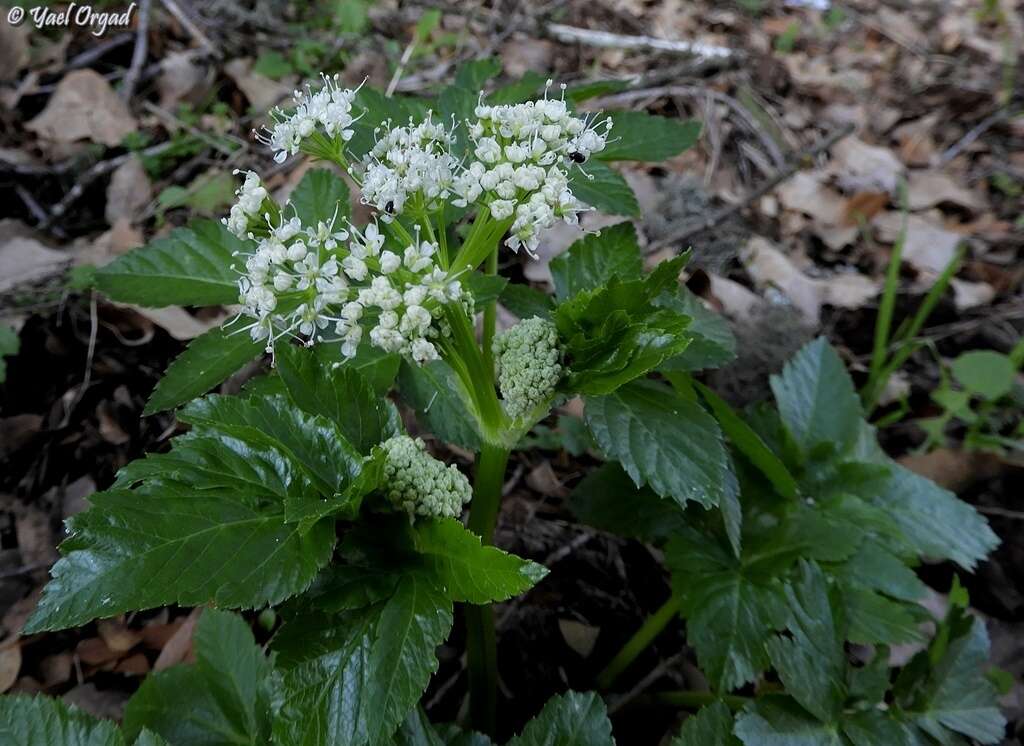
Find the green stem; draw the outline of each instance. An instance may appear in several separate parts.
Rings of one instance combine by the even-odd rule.
[[[645,650],[678,613],[680,609],[680,598],[674,594],[669,600],[650,616],[601,673],[597,676],[597,683],[600,689],[608,689],[620,674],[633,663],[636,658]]]
[[[490,370],[494,371],[494,362],[492,344],[496,329],[496,301],[491,301],[483,309],[482,347],[485,364]],[[498,257],[498,250],[496,246],[488,256],[485,265],[485,274],[493,276],[497,275]]]
[[[476,341],[474,331],[470,320],[461,308],[448,305],[446,309],[446,317],[452,332],[450,343],[451,357],[456,358],[460,361],[461,367],[452,366],[460,376],[462,383],[473,402],[484,441],[488,443],[503,443],[506,418],[494,388],[493,366],[488,367]]]
[[[475,729],[492,736],[495,732],[497,696],[497,655],[493,608],[489,605],[466,605],[464,609],[467,632],[467,664],[469,679],[471,725]],[[510,451],[505,448],[485,443],[480,453],[474,483],[474,491],[468,524],[470,529],[479,535],[484,544],[491,544],[500,505],[505,472]]]

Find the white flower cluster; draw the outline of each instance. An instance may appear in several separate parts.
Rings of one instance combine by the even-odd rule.
[[[350,226],[350,230],[336,230],[332,222],[306,228],[297,217],[270,227],[269,235],[255,242],[254,252],[246,255],[245,271],[238,282],[243,315],[253,320],[248,328],[254,340],[267,340],[269,352],[276,340],[284,336],[301,336],[310,342],[323,340],[331,325],[345,357],[354,357],[367,327],[369,343],[387,352],[400,353],[421,364],[440,357],[433,341],[441,332],[437,324],[445,304],[464,301],[466,296],[460,282],[453,280],[433,260],[438,247],[425,241],[407,246],[401,256],[384,248],[385,238],[373,222],[361,232]]]
[[[288,113],[278,107],[271,112],[274,123],[273,127],[259,135],[259,139],[275,151],[275,161],[282,162],[289,156],[298,153],[304,140],[319,131],[331,138],[339,137],[344,142],[349,142],[354,132],[351,127],[356,120],[351,113],[353,100],[358,90],[341,88],[338,83],[339,77],[321,74],[324,86],[315,92],[308,85],[305,91],[297,90],[293,93],[294,110]]]
[[[434,122],[428,112],[426,120],[415,126],[411,121],[408,126],[388,128],[383,136],[379,134],[376,144],[363,161],[362,188],[363,202],[377,208],[384,220],[392,220],[391,215],[402,212],[408,198],[415,194],[421,195],[424,202],[422,207],[431,210],[436,209],[440,200],[448,199],[458,161],[451,155],[452,133]]]
[[[222,221],[231,233],[241,238],[245,238],[248,233],[248,224],[250,219],[259,215],[260,207],[268,195],[267,190],[263,187],[259,177],[256,173],[250,170],[245,172],[245,181],[235,192],[238,199],[231,209],[228,217]],[[233,172],[236,175],[243,172],[237,169]]]
[[[474,159],[456,178],[453,189],[459,197],[455,204],[464,205],[484,200],[495,220],[514,219],[506,245],[517,251],[521,245],[533,255],[539,242],[539,232],[561,218],[570,224],[578,221],[578,213],[588,208],[575,198],[569,186],[568,167],[584,162],[592,154],[604,149],[611,119],[595,124],[572,114],[563,99],[549,99],[546,95],[543,100],[512,105],[489,106],[481,104],[475,110],[477,121],[468,125]]]

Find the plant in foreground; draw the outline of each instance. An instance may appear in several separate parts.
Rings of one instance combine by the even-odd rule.
[[[681,743],[881,743],[874,728],[952,744],[960,733],[989,743],[1002,722],[983,679],[984,631],[963,615],[943,626],[925,657],[903,669],[889,694],[885,645],[919,637],[921,583],[910,568],[923,557],[948,558],[969,569],[997,543],[983,519],[953,496],[890,462],[879,450],[839,357],[821,339],[805,348],[774,383],[778,408],[736,414],[692,375],[732,359],[734,343],[725,323],[678,283],[687,254],[645,271],[634,228],[627,221],[583,238],[551,263],[554,298],[496,275],[499,249],[533,252],[545,228],[589,208],[635,216],[636,200],[609,160],[664,160],[694,143],[699,127],[631,111],[582,116],[575,107],[601,85],[550,93],[535,75],[480,96],[498,66],[485,60],[464,67],[433,102],[340,88],[333,78],[301,93],[264,136],[280,161],[303,152],[348,173],[373,213],[366,225],[350,221],[347,184],[330,169],[312,169],[283,203],[247,172],[225,222],[197,221],[96,271],[97,287],[115,300],[153,306],[242,304],[235,320],[194,340],[153,391],[146,413],[174,408],[191,429],[173,440],[169,451],[132,462],[68,524],[68,539],[26,632],[65,628],[106,616],[169,604],[208,605],[196,634],[197,663],[155,674],[132,697],[121,731],[45,699],[0,699],[0,734],[27,743],[488,744],[495,731],[497,661],[491,604],[523,594],[546,575],[544,567],[491,547],[509,453],[564,397],[584,397],[588,436],[609,461],[577,489],[573,504],[585,520],[662,545],[677,583],[674,598],[601,679],[608,686],[663,623],[682,613],[711,690],[664,694],[662,700],[689,707],[713,702],[686,726]],[[417,704],[438,664],[435,652],[452,628],[457,603],[466,624],[471,726],[487,736],[432,726]],[[604,705],[595,694],[557,696],[509,744],[613,744]],[[477,454],[472,484],[405,431],[395,401],[415,412],[420,428]],[[264,351],[274,367],[233,396],[203,395]],[[282,621],[263,651],[240,618],[216,609],[259,609]],[[869,667],[850,657],[847,641],[876,648]],[[498,333],[497,299],[523,321]],[[737,719],[717,701],[743,709]]]

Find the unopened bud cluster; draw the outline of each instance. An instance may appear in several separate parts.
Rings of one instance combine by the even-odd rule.
[[[499,387],[506,412],[513,418],[525,417],[540,405],[549,402],[563,374],[562,356],[557,329],[551,321],[535,317],[523,321],[495,336],[493,347]]]
[[[412,516],[439,517],[459,517],[465,504],[471,500],[472,490],[467,479],[455,465],[447,465],[429,455],[422,440],[403,435],[390,438],[381,445],[385,452],[385,459],[383,487],[386,497],[392,505]]]

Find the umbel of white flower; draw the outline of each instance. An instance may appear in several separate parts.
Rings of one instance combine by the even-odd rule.
[[[241,315],[252,320],[247,328],[254,340],[266,340],[270,351],[275,341],[283,336],[300,336],[309,341],[341,341],[341,353],[354,358],[366,327],[370,343],[386,352],[403,354],[421,364],[440,357],[433,340],[442,332],[436,324],[445,304],[464,301],[465,295],[461,284],[434,263],[437,245],[415,240],[399,254],[384,248],[385,238],[374,222],[360,231],[352,226],[340,230],[333,221],[305,227],[296,216],[270,227],[266,236],[258,239],[250,232],[242,235],[253,251],[239,254],[246,261],[239,283]],[[228,220],[228,227],[234,232],[239,226]],[[248,189],[255,189],[247,177]]]
[[[343,149],[353,135],[353,103],[357,90],[339,88],[336,77],[323,76],[324,87],[295,92],[293,110],[273,112],[274,125],[260,138],[274,149],[277,162],[302,150],[343,164],[361,188],[363,201],[377,210],[377,218],[387,223],[403,213],[433,237],[431,221],[448,201],[459,207],[473,205],[510,232],[505,245],[534,253],[543,230],[561,219],[574,224],[585,206],[571,194],[569,170],[605,148],[611,119],[596,123],[572,114],[563,98],[549,98],[521,104],[497,106],[477,105],[474,120],[453,124],[467,127],[470,146],[467,164],[452,156],[453,132],[427,115],[424,121],[395,127],[390,122],[376,130],[376,144],[360,163],[350,166]],[[448,268],[447,261],[437,262],[440,247],[397,224],[389,241],[373,221],[361,230],[333,219],[314,225],[303,224],[288,205],[279,211],[255,173],[248,170],[224,225],[247,244],[238,288],[245,326],[255,340],[266,340],[269,351],[280,337],[297,336],[308,342],[340,340],[342,355],[352,357],[363,340],[387,352],[400,353],[420,364],[439,358],[437,338],[448,330],[441,321],[446,303],[471,303],[458,278],[467,267]]]
[[[435,211],[449,196],[458,162],[451,154],[452,133],[433,121],[429,112],[425,120],[419,124],[376,130],[377,142],[364,160],[361,189],[363,202],[376,208],[384,220],[390,221],[393,215],[403,213],[411,196],[416,203],[413,207],[418,210]]]
[[[498,221],[514,217],[506,245],[516,251],[522,246],[533,256],[539,243],[541,230],[552,226],[559,218],[570,224],[578,223],[578,213],[590,209],[574,197],[569,184],[569,167],[586,161],[591,155],[604,149],[612,122],[609,118],[597,125],[571,113],[564,99],[549,99],[545,90],[545,99],[520,104],[495,106],[478,105],[475,110],[476,121],[468,124],[474,159],[456,176],[454,188],[459,197],[455,204],[482,203]]]
[[[459,518],[463,507],[471,500],[472,490],[467,479],[455,465],[447,465],[429,455],[422,440],[400,435],[391,438],[381,444],[385,453],[384,478],[385,494],[390,503],[397,508],[408,512],[410,516],[447,517]]]

